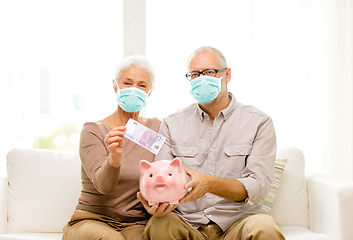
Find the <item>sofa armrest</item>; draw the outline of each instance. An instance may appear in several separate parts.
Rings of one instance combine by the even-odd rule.
[[[7,232],[7,199],[8,187],[8,183],[7,178],[0,178],[0,234],[8,233]]]
[[[339,240],[351,240],[353,233],[352,222],[353,224],[353,207],[352,203],[353,195],[353,182],[319,173],[317,174],[311,174],[306,176],[308,188],[309,206],[309,229],[315,232],[327,234],[332,236]]]

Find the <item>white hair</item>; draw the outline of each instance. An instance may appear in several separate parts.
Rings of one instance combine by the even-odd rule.
[[[123,72],[130,68],[132,66],[136,66],[146,70],[150,78],[151,82],[151,90],[153,90],[155,86],[155,74],[154,70],[152,66],[146,57],[138,55],[134,55],[136,56],[131,56],[124,58],[116,69],[115,73],[115,77],[116,81],[113,82],[117,82],[121,76]]]
[[[211,51],[217,54],[218,58],[218,62],[221,67],[228,68],[227,62],[222,52],[216,48],[209,46],[204,46],[197,49],[192,53],[188,59],[187,64],[187,69],[189,70],[191,58],[195,55],[199,53],[204,52]]]

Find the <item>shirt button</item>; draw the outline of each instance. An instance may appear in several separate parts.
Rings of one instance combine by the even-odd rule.
[[[186,151],[182,151],[182,154],[186,153],[184,152]]]
[[[208,215],[209,219],[210,218],[214,217],[212,215]]]

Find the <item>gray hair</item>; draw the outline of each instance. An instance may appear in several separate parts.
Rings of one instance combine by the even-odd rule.
[[[187,63],[187,67],[188,71],[189,69],[190,62],[192,57],[197,54],[203,52],[211,51],[217,54],[218,58],[218,62],[221,67],[229,68],[228,67],[227,62],[222,52],[216,48],[209,46],[204,46],[197,49],[192,53],[188,59]]]
[[[151,90],[153,90],[155,86],[155,74],[154,70],[152,66],[146,57],[138,55],[134,55],[136,56],[131,56],[124,58],[116,69],[115,74],[115,78],[117,83],[123,72],[130,68],[132,66],[136,66],[146,70],[151,80]]]

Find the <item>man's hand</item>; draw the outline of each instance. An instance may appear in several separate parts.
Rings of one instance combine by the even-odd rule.
[[[180,204],[198,199],[202,197],[207,193],[210,193],[236,202],[240,202],[245,200],[247,196],[247,192],[243,185],[237,180],[225,179],[213,176],[209,176],[205,175],[184,167],[184,169],[191,180],[185,185],[185,189],[192,188],[186,196],[180,200]]]
[[[204,175],[192,170],[185,167],[184,168],[184,169],[187,174],[190,178],[191,180],[186,184],[185,185],[185,189],[187,189],[192,188],[190,192],[183,198],[180,200],[180,204],[198,199],[204,196],[209,190],[209,176]]]
[[[165,203],[159,204],[157,203],[151,206],[149,206],[147,201],[143,198],[140,192],[137,192],[137,197],[143,205],[145,209],[146,209],[148,213],[156,217],[163,217],[170,213],[171,212],[178,206],[177,204],[173,204]]]

